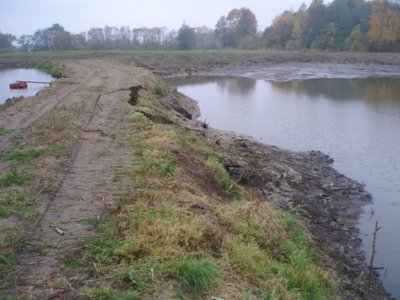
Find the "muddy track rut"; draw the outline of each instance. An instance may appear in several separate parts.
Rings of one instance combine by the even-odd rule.
[[[58,277],[60,263],[56,252],[67,248],[83,237],[92,234],[92,229],[85,221],[101,214],[103,210],[130,190],[129,183],[122,178],[115,182],[115,176],[131,162],[132,154],[126,142],[121,119],[132,108],[127,102],[129,95],[128,86],[134,84],[137,77],[134,69],[130,68],[128,73],[122,66],[97,61],[72,62],[68,65],[75,70],[75,75],[64,82],[60,82],[37,96],[23,101],[36,101],[29,111],[21,112],[14,106],[1,111],[0,125],[21,134],[51,113],[57,114],[57,107],[76,107],[76,120],[80,128],[79,132],[71,133],[79,136],[75,149],[70,158],[70,166],[63,175],[57,192],[42,203],[41,214],[37,222],[30,227],[27,240],[19,256],[19,264],[15,267],[16,278],[18,278],[18,294],[28,294],[35,299],[51,298],[55,290],[47,285],[47,281]],[[5,151],[11,147],[10,142],[3,138],[0,150]],[[57,245],[42,252],[43,245]],[[140,70],[136,69],[138,76],[140,76]]]

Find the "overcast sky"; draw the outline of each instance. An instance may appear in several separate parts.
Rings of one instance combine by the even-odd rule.
[[[311,0],[198,0],[194,1],[188,0],[113,0],[109,1],[98,0],[0,0],[0,32],[9,33],[19,36],[23,34],[33,34],[36,30],[49,27],[55,23],[59,23],[68,31],[76,34],[94,27],[102,27],[106,25],[119,27],[123,25],[128,25],[132,27],[143,27],[165,26],[170,29],[178,29],[184,22],[193,27],[205,25],[213,28],[220,17],[227,14],[231,9],[245,7],[250,8],[256,15],[261,30],[270,25],[273,18],[285,10],[291,9],[296,11],[302,3],[310,4]]]

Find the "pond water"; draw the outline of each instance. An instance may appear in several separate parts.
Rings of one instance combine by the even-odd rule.
[[[32,96],[39,92],[42,89],[49,85],[43,84],[28,84],[28,89],[10,89],[8,84],[15,82],[19,80],[32,81],[38,81],[49,82],[54,80],[52,76],[42,71],[34,69],[10,69],[6,70],[0,70],[0,104],[3,104],[6,100],[10,98],[22,96],[27,97]]]
[[[244,78],[214,77],[193,79],[176,83],[179,91],[198,101],[202,115],[200,119],[205,120],[213,127],[225,130],[234,131],[253,136],[263,142],[296,151],[320,150],[335,159],[334,167],[343,174],[366,184],[366,188],[373,196],[374,205],[366,207],[359,226],[363,240],[363,247],[369,257],[371,252],[372,234],[376,220],[382,227],[378,234],[375,265],[386,268],[380,274],[387,290],[400,300],[400,107],[400,78],[328,79],[295,80],[286,82],[276,82]]]

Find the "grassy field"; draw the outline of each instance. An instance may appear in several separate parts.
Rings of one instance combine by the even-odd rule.
[[[400,64],[400,53],[362,53],[340,52],[304,51],[255,50],[239,50],[233,49],[227,50],[180,51],[70,51],[48,52],[16,53],[8,53],[0,54],[0,67],[15,62],[27,62],[49,60],[78,59],[95,58],[115,60],[121,62],[141,67],[156,68],[172,66],[191,67],[201,67],[215,65],[219,66],[230,65],[240,65],[297,62],[336,63],[351,63],[355,64],[362,63],[395,64]]]

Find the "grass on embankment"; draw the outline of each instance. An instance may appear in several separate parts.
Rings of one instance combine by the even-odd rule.
[[[11,286],[14,280],[12,269],[17,262],[17,258],[16,254],[19,248],[23,245],[25,238],[25,234],[24,225],[33,221],[38,217],[38,205],[39,201],[38,197],[32,195],[29,191],[33,190],[37,182],[37,175],[34,162],[43,152],[41,149],[31,148],[25,150],[19,149],[18,143],[14,143],[15,149],[5,153],[0,154],[0,161],[4,171],[0,173],[0,221],[2,226],[0,228],[0,291]]]
[[[142,91],[137,109],[149,116],[162,116],[162,118],[150,118],[139,112],[124,116],[129,121],[126,136],[133,153],[132,163],[112,178],[116,185],[123,175],[130,179],[132,191],[123,196],[117,204],[105,214],[90,221],[97,231],[95,235],[84,238],[74,250],[66,253],[63,259],[64,271],[93,269],[93,279],[84,284],[75,278],[66,279],[70,284],[79,286],[87,299],[137,299],[146,298],[175,299],[208,299],[213,296],[225,299],[318,299],[335,299],[338,293],[333,275],[325,269],[320,255],[309,242],[308,234],[301,224],[290,214],[276,211],[268,202],[244,189],[231,180],[225,169],[223,157],[206,145],[204,141],[175,122],[164,122],[173,119],[157,99],[159,93]]]

